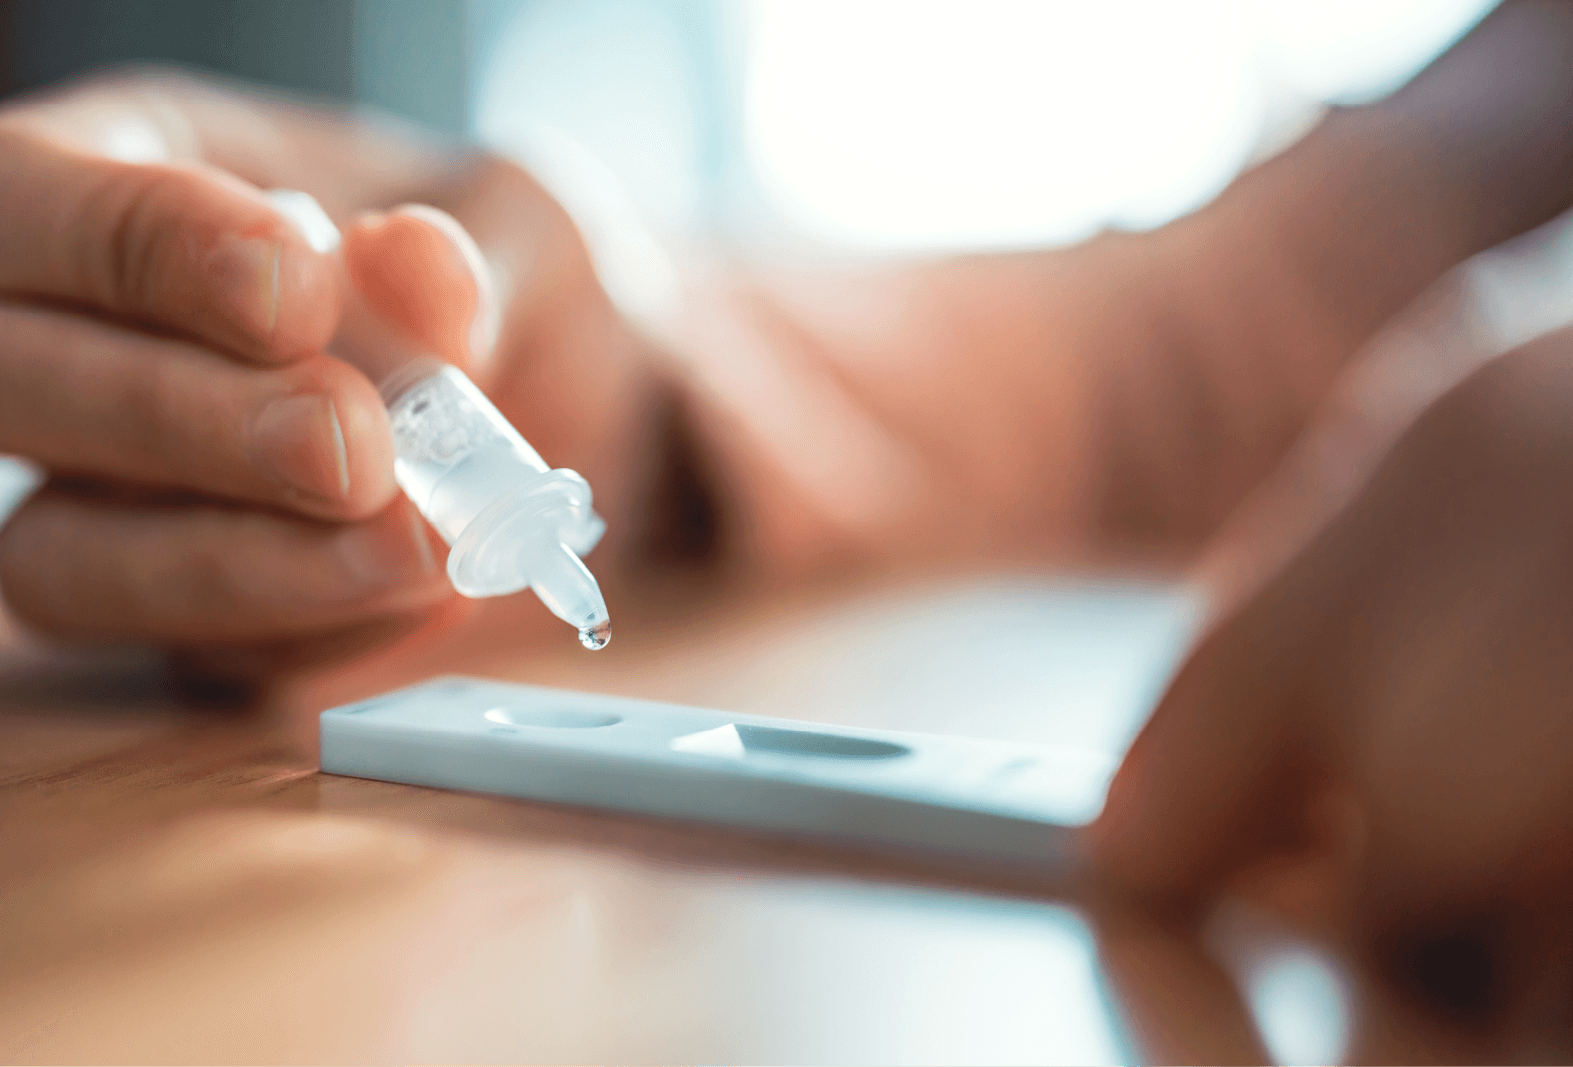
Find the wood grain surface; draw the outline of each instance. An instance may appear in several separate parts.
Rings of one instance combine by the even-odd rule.
[[[1063,899],[1064,889],[700,827],[325,775],[316,770],[315,714],[326,706],[447,670],[872,725],[911,725],[1002,736],[1060,737],[1080,719],[1074,702],[1058,727],[1028,709],[1046,688],[1062,695],[1126,659],[1154,677],[1086,700],[1138,705],[1167,670],[1189,627],[1186,604],[1165,592],[1045,588],[1039,601],[1011,601],[999,588],[767,605],[700,615],[679,626],[634,626],[594,657],[570,642],[545,653],[510,649],[509,605],[451,632],[290,683],[245,710],[193,704],[152,655],[65,655],[13,649],[0,663],[0,1053],[6,1062],[950,1062],[1263,1061],[1268,1057],[1228,976],[1193,943],[1161,927]],[[1061,671],[979,683],[996,648],[969,646],[941,624],[1037,611],[1043,649],[1100,625],[1128,636],[1078,683]],[[911,675],[855,635],[886,634],[903,624]],[[975,702],[919,700],[958,671]]]

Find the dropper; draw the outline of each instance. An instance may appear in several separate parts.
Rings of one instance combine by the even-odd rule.
[[[593,509],[591,487],[578,473],[564,469],[552,470],[471,381],[454,366],[419,358],[386,379],[380,388],[390,416],[395,446],[395,476],[404,492],[451,546],[446,569],[457,591],[472,598],[504,595],[530,587],[549,610],[576,628],[585,647],[599,650],[610,640],[610,620],[599,586],[580,558],[598,544],[606,526]]]
[[[451,547],[446,568],[457,591],[468,597],[500,596],[531,588],[546,607],[577,630],[581,644],[595,651],[610,641],[610,619],[598,583],[581,560],[600,540],[606,525],[593,509],[590,485],[573,470],[553,470],[461,370],[437,359],[409,354],[409,342],[366,304],[347,283],[344,324],[334,348],[373,377],[389,413],[395,447],[395,477],[403,491]],[[340,233],[313,197],[301,192],[277,189],[268,195],[274,206],[293,221],[316,250],[329,253],[341,245]],[[441,228],[449,239],[465,242],[476,263],[481,260],[467,234],[432,210],[430,219],[410,208],[417,221]],[[484,272],[476,272],[476,284],[485,286]]]

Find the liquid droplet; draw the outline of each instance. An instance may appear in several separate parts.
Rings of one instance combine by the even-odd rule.
[[[578,634],[581,644],[586,648],[592,650],[599,650],[603,648],[609,643],[611,630],[609,620],[602,620],[593,627],[587,627],[580,629]]]

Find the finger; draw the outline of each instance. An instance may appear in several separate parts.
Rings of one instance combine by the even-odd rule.
[[[618,514],[632,507],[634,482],[644,474],[628,457],[643,455],[663,385],[655,349],[620,316],[601,285],[580,234],[567,214],[533,178],[513,163],[483,155],[452,181],[432,189],[423,199],[453,212],[484,251],[503,309],[498,340],[491,358],[477,360],[467,373],[552,464],[567,466],[585,475],[596,488],[598,507],[616,530]]]
[[[498,324],[497,304],[489,273],[478,248],[460,224],[444,212],[421,205],[407,205],[387,214],[367,214],[344,234],[343,253],[345,266],[356,295],[349,300],[335,348],[376,376],[417,355],[433,355],[465,369],[491,352]]]
[[[210,644],[284,638],[430,607],[453,594],[418,515],[402,498],[370,520],[348,526],[326,526],[260,511],[196,507],[123,506],[48,488],[28,502],[0,532],[0,590],[17,616],[46,634],[69,640],[140,640],[171,644]]]
[[[0,212],[5,234],[0,241],[0,291],[79,302],[198,338],[246,357],[269,362],[289,361],[326,346],[338,318],[335,265],[253,187],[206,164],[128,163],[66,149],[15,129],[0,130]]]
[[[1195,903],[1242,863],[1285,845],[1300,829],[1296,802],[1303,779],[1296,733],[1300,703],[1310,691],[1299,650],[1308,640],[1309,627],[1294,611],[1295,600],[1275,586],[1213,632],[1188,660],[1128,755],[1112,784],[1104,812],[1090,834],[1096,871],[1120,892],[1187,905]]]
[[[383,508],[395,492],[390,431],[380,397],[363,375],[332,357],[321,355],[278,368],[250,366],[221,358],[198,346],[47,309],[0,306],[0,451],[23,455],[55,471],[82,472],[140,483],[197,490],[229,498],[275,504],[325,518],[361,517]]]

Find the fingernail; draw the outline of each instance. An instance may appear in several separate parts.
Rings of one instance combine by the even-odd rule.
[[[335,250],[341,245],[341,236],[336,226],[317,200],[309,194],[301,191],[284,189],[273,189],[266,194],[269,201],[296,229],[315,253],[326,254]]]
[[[272,338],[278,320],[282,245],[279,241],[225,236],[209,255],[204,265],[206,274],[220,299],[227,304],[240,321],[258,336]]]
[[[500,334],[502,313],[500,293],[510,293],[514,291],[511,273],[506,263],[493,254],[484,259],[486,285],[484,303],[478,308],[475,322],[472,327],[472,340],[478,341],[480,357],[492,356]]]
[[[365,592],[376,592],[427,579],[437,572],[437,564],[418,515],[413,508],[400,504],[396,508],[400,515],[385,514],[374,520],[354,526],[338,536],[337,551],[350,581]]]
[[[482,259],[477,267],[472,262],[471,267],[477,270],[478,301],[476,313],[469,332],[469,338],[472,360],[478,365],[491,355],[495,347],[500,329],[500,308],[496,293],[497,289],[489,261]]]
[[[344,436],[334,405],[325,395],[301,395],[273,401],[263,410],[254,427],[253,438],[256,460],[266,476],[302,493],[330,501],[341,501],[347,498],[349,490],[349,474]]]

